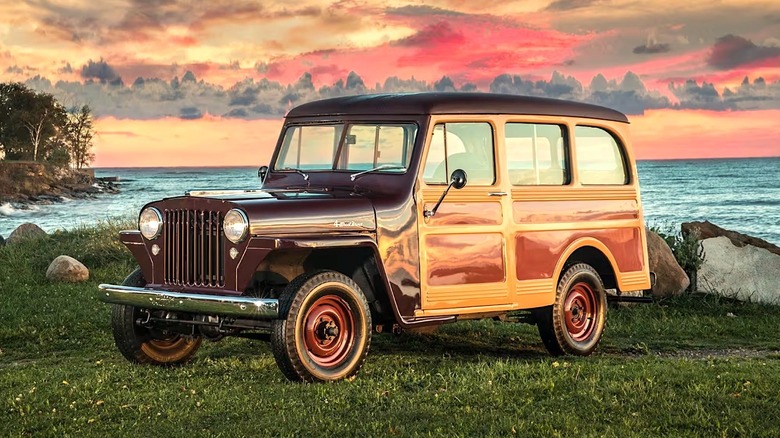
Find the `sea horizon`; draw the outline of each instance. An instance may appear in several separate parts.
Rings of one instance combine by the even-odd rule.
[[[721,227],[753,236],[780,246],[780,179],[774,178],[780,166],[780,157],[743,157],[733,158],[642,160],[637,162],[645,220],[648,225],[668,231],[679,230],[680,223],[707,220]],[[62,198],[63,202],[48,204],[3,203],[0,207],[0,234],[5,237],[19,225],[26,222],[36,223],[47,231],[72,228],[79,225],[91,225],[100,221],[120,217],[133,219],[146,203],[163,198],[183,195],[187,190],[208,189],[259,189],[260,185],[256,170],[261,164],[234,166],[166,166],[144,167],[104,167],[94,168],[97,177],[118,177],[119,194],[102,194],[93,199],[74,199]]]

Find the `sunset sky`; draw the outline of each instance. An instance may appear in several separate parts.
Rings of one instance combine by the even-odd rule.
[[[90,104],[98,117],[95,166],[266,165],[285,112],[293,105],[319,98],[358,93],[465,89],[536,95],[593,102],[629,113],[638,156],[645,159],[757,156],[780,156],[780,1],[734,0],[708,1],[560,0],[489,1],[441,0],[422,2],[386,1],[278,1],[84,0],[0,0],[0,81],[19,81],[53,94],[68,106]]]

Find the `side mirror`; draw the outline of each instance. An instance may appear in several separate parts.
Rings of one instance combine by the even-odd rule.
[[[456,169],[458,170],[453,171],[450,178],[450,181],[444,192],[434,207],[430,210],[425,210],[423,213],[425,218],[428,218],[434,216],[452,186],[457,189],[461,189],[466,186],[467,180],[467,175],[465,171],[461,169]]]
[[[451,175],[450,181],[450,185],[456,189],[461,189],[466,186],[467,180],[467,175],[465,171],[461,169],[456,169],[458,170],[453,171]]]
[[[267,176],[269,168],[267,167],[269,166],[261,166],[258,170],[258,177],[260,178],[261,182],[264,182],[266,176]]]

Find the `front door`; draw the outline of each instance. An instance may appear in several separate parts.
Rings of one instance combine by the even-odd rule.
[[[455,121],[435,124],[430,138],[421,180],[418,185],[417,198],[422,300],[422,315],[489,311],[491,307],[508,304],[510,300],[507,270],[507,246],[505,236],[505,210],[510,207],[507,191],[503,190],[496,162],[495,131],[493,126],[486,122]],[[443,193],[452,173],[456,169],[463,169],[467,175],[467,185],[461,189],[451,189],[434,216],[426,218],[424,212],[432,209]]]

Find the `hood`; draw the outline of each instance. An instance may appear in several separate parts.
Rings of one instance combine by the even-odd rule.
[[[371,201],[365,197],[350,191],[326,191],[299,189],[280,190],[193,191],[184,197],[171,199],[166,201],[180,200],[193,208],[210,208],[206,205],[221,205],[220,211],[228,206],[243,210],[249,218],[251,235],[330,233],[376,231],[375,213]]]

